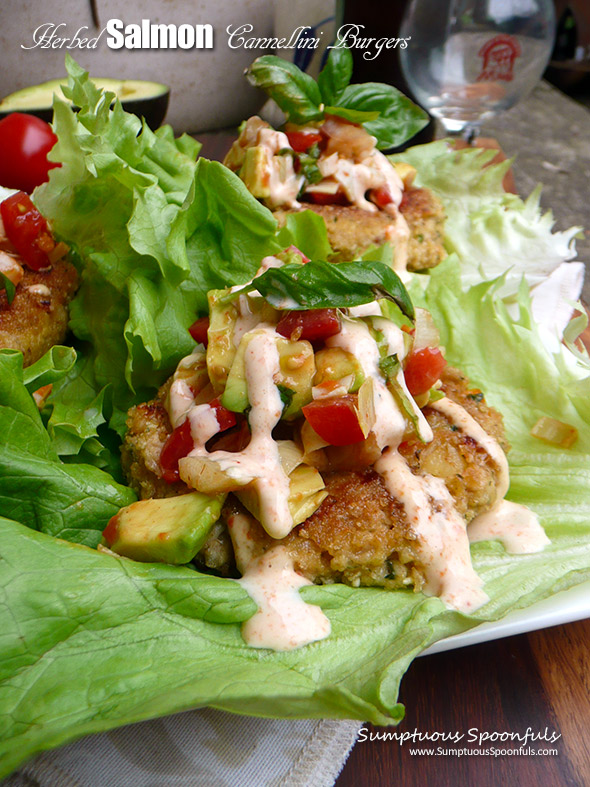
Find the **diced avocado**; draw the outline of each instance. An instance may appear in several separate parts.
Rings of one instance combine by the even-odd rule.
[[[120,510],[110,521],[103,534],[108,547],[114,552],[137,561],[176,564],[187,564],[194,558],[205,542],[214,523],[218,520],[226,495],[222,494],[214,496],[192,492],[183,495],[161,499],[149,499],[136,502]]]
[[[274,381],[276,385],[288,390],[289,396],[283,399],[288,402],[282,416],[285,419],[296,417],[301,412],[301,408],[312,400],[311,389],[315,371],[314,353],[311,345],[306,339],[295,342],[280,338],[276,340],[279,357],[280,372],[279,379]],[[249,407],[249,402],[245,371],[245,354],[247,346],[256,331],[251,331],[243,337],[235,356],[221,401],[224,407],[235,412],[243,412]]]
[[[327,381],[337,381],[352,375],[353,381],[349,388],[349,392],[354,392],[359,389],[365,377],[358,359],[351,353],[340,348],[329,348],[318,351],[315,355],[316,372],[313,383],[315,387]]]
[[[303,340],[295,342],[285,339],[279,339],[277,343],[278,347],[281,376],[280,385],[294,392],[290,403],[283,412],[282,419],[291,419],[299,415],[302,407],[312,401],[312,387],[315,370],[315,361],[313,349],[309,341]]]
[[[229,294],[230,289],[210,290],[208,294],[210,324],[208,329],[207,364],[209,378],[216,394],[220,393],[224,387],[236,353],[233,336],[235,325],[239,315],[238,306],[236,300],[229,303],[220,303],[221,298]]]
[[[271,192],[270,187],[269,151],[265,148],[261,146],[254,146],[246,149],[242,166],[240,172],[240,177],[250,192],[254,197],[262,199],[270,197]]]

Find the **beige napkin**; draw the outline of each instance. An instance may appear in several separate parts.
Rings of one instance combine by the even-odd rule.
[[[202,709],[127,726],[107,733],[92,735],[57,750],[43,753],[20,768],[17,772],[0,783],[0,787],[250,787],[332,787],[356,739],[360,723],[355,721],[309,720],[292,721],[261,719],[237,716],[210,709]]]

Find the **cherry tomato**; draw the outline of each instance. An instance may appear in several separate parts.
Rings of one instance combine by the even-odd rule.
[[[286,313],[280,320],[276,328],[278,333],[287,338],[302,339],[313,341],[321,340],[339,333],[341,328],[341,320],[337,309],[325,308],[326,309],[302,310],[296,310]]]
[[[47,181],[49,169],[62,165],[47,160],[47,155],[57,142],[57,138],[48,123],[35,116],[21,113],[13,113],[0,120],[0,149],[3,153],[0,157],[0,184],[6,187],[20,189],[30,193],[37,186]]]
[[[372,201],[382,208],[393,202],[393,198],[389,191],[386,187],[379,187],[371,191],[371,197]]]
[[[414,396],[426,393],[439,378],[446,365],[446,361],[443,356],[439,348],[428,347],[409,354],[404,373],[406,384],[410,393]]]
[[[207,347],[208,341],[208,337],[207,333],[209,326],[209,317],[205,316],[196,320],[188,329],[191,336],[197,343],[200,343]]]
[[[356,404],[357,398],[352,395],[344,395],[315,400],[302,408],[303,414],[310,425],[319,436],[328,443],[335,446],[342,446],[360,442],[365,439],[359,420]]]
[[[28,267],[34,270],[40,270],[52,266],[48,254],[56,245],[50,232],[46,221],[34,205],[28,195],[21,191],[12,195],[0,203],[0,212],[6,235]]]
[[[172,432],[167,439],[163,447],[160,457],[160,464],[162,471],[162,478],[169,483],[173,483],[180,480],[178,463],[180,459],[186,457],[194,447],[194,442],[191,433],[191,426],[190,422],[187,418],[183,423]]]
[[[345,205],[349,204],[345,193],[341,191],[337,191],[336,193],[332,194],[321,192],[313,192],[311,191],[304,194],[304,198],[313,204],[320,205]]]
[[[321,142],[322,138],[322,134],[318,132],[312,132],[292,131],[286,133],[289,143],[295,152],[306,152],[313,144]]]

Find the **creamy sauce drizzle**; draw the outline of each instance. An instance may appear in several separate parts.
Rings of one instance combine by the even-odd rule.
[[[502,542],[507,552],[514,554],[527,554],[542,551],[550,542],[535,513],[526,507],[503,499],[489,511],[479,515],[470,524],[468,528],[468,534],[470,542],[474,542],[497,539]]]
[[[482,589],[483,583],[472,567],[465,521],[455,509],[453,500],[442,479],[429,476],[418,476],[413,474],[405,461],[397,451],[388,449],[376,463],[375,468],[383,477],[390,493],[403,504],[410,527],[417,537],[415,547],[423,567],[426,580],[424,590],[427,594],[439,596],[444,603],[463,612],[471,612],[489,599]]]
[[[242,636],[248,645],[258,648],[269,648],[276,651],[287,651],[326,638],[331,632],[330,622],[319,606],[305,603],[299,593],[299,588],[313,584],[294,571],[293,564],[285,548],[278,545],[257,558],[253,554],[248,531],[252,521],[246,514],[236,514],[229,518],[228,527],[234,548],[238,568],[243,576],[237,581],[248,593],[258,606],[256,613],[242,625]]]
[[[463,432],[477,442],[493,460],[499,471],[496,500],[492,508],[473,519],[468,528],[468,535],[470,542],[494,539],[500,540],[508,552],[515,554],[523,554],[541,551],[550,542],[541,525],[536,514],[526,507],[503,499],[509,488],[509,471],[507,458],[498,442],[481,427],[466,410],[446,397],[428,405],[445,415]]]
[[[499,474],[496,499],[501,500],[509,489],[509,471],[507,458],[499,443],[481,427],[479,423],[460,405],[447,397],[445,397],[428,405],[444,415],[465,434],[477,442],[488,454],[497,466]]]
[[[270,208],[285,206],[291,208],[301,207],[296,198],[303,183],[303,177],[296,174],[294,169],[292,155],[286,155],[276,156],[279,150],[291,147],[285,133],[269,128],[261,128],[258,132],[256,143],[264,152],[265,159],[264,166],[264,173],[269,190],[269,195],[266,199]]]
[[[257,330],[249,341],[245,354],[245,368],[248,397],[251,407],[249,418],[251,433],[250,443],[242,452],[210,451],[206,451],[204,438],[208,433],[205,422],[202,433],[199,426],[193,425],[191,413],[208,406],[199,405],[189,412],[192,433],[195,440],[195,447],[188,456],[179,462],[180,477],[190,485],[195,463],[190,461],[193,457],[204,458],[216,463],[219,470],[242,486],[252,483],[258,495],[260,506],[260,523],[272,538],[282,539],[293,529],[293,520],[288,506],[289,480],[282,468],[277,444],[272,437],[272,430],[279,421],[283,407],[279,392],[274,382],[280,371],[279,358],[276,341],[280,337],[273,328],[263,328]]]

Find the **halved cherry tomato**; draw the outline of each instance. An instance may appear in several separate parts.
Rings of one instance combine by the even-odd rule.
[[[12,195],[0,203],[0,213],[7,237],[29,268],[36,270],[48,268],[51,264],[48,253],[52,251],[56,244],[50,232],[46,221],[34,205],[28,195],[21,191]]]
[[[34,116],[21,113],[13,113],[0,120],[0,149],[3,153],[0,157],[0,184],[6,187],[20,189],[29,193],[37,186],[47,181],[49,170],[62,164],[48,162],[47,155],[57,141],[57,137],[46,122]]]
[[[196,320],[188,329],[191,336],[197,343],[200,343],[207,347],[208,341],[207,333],[209,326],[209,317],[205,316]]]
[[[447,363],[439,348],[428,347],[409,354],[404,373],[405,380],[409,391],[414,397],[427,392],[439,378]]]
[[[180,480],[178,463],[180,459],[186,457],[194,447],[194,441],[191,434],[191,426],[190,422],[187,418],[183,423],[172,432],[167,439],[163,447],[160,457],[160,464],[162,471],[162,478],[169,483],[173,483]]]
[[[322,134],[319,132],[312,132],[292,131],[286,133],[289,143],[295,152],[306,152],[313,144],[321,142],[322,138]]]
[[[276,328],[277,332],[286,338],[303,339],[310,341],[315,341],[324,339],[339,333],[341,328],[341,319],[337,309],[325,308],[326,309],[303,310],[296,310],[286,313],[280,320]]]
[[[303,414],[310,425],[319,436],[328,443],[335,446],[343,446],[363,441],[365,437],[360,425],[356,405],[357,398],[352,395],[344,395],[315,400],[302,408]]]
[[[380,188],[373,189],[370,194],[372,201],[382,208],[393,202],[393,198],[389,191],[386,187],[378,187]]]
[[[336,193],[332,194],[321,192],[305,192],[304,199],[316,205],[347,205],[349,201],[343,191],[337,191]]]

